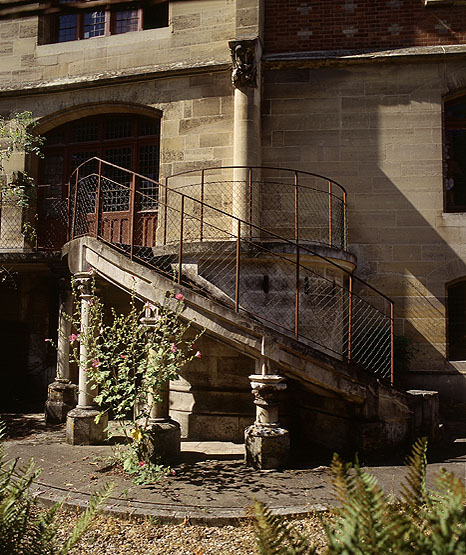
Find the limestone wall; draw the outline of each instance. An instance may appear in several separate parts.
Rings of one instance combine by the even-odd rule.
[[[182,436],[197,439],[243,442],[244,428],[254,422],[255,407],[248,377],[255,369],[255,361],[204,335],[195,345],[202,351],[202,359],[195,359],[180,371],[180,379],[170,383],[170,415],[181,424]]]
[[[184,67],[229,63],[230,55],[225,43],[235,34],[234,3],[229,0],[190,0],[190,1],[170,3],[169,27],[53,44],[39,44],[39,28],[42,23],[39,17],[0,21],[0,90],[42,85],[50,87],[68,82],[76,83],[84,79],[91,82],[107,77],[162,71],[170,69],[175,70]]]
[[[413,355],[411,380],[426,388],[438,388],[449,396],[452,401],[462,402],[465,394],[465,363],[451,363],[446,360],[445,287],[448,282],[466,275],[465,223],[466,214],[443,214],[442,105],[444,94],[464,88],[466,77],[463,63],[384,64],[313,69],[270,69],[265,72],[262,163],[267,164],[280,160],[281,165],[323,174],[343,184],[348,191],[349,250],[358,256],[358,275],[395,300],[396,333],[410,337]]]

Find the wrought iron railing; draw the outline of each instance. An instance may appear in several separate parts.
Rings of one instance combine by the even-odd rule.
[[[177,191],[197,200],[221,208],[255,227],[248,227],[248,233],[251,239],[254,230],[263,229],[295,242],[312,242],[347,250],[347,194],[344,188],[335,181],[318,174],[291,169],[265,166],[246,167],[230,166],[191,170],[172,175],[166,178],[164,192],[169,195],[173,191]],[[169,202],[168,197],[163,204],[167,206]]]
[[[90,235],[108,243],[128,256],[171,277],[220,303],[228,305],[236,311],[241,311],[322,351],[348,361],[358,363],[376,376],[393,381],[393,303],[384,295],[331,260],[322,256],[309,247],[283,237],[242,219],[206,202],[132,172],[94,158],[78,168],[72,176],[69,201],[70,205],[69,238]],[[118,174],[122,183],[112,178]]]

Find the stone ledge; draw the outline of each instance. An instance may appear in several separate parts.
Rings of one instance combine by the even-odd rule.
[[[85,88],[149,80],[159,77],[167,77],[214,72],[230,70],[231,64],[220,61],[211,60],[192,64],[174,63],[157,66],[141,67],[134,70],[110,71],[73,77],[62,78],[45,82],[21,82],[14,88],[0,88],[0,97],[19,96],[43,94],[74,89]]]
[[[311,67],[327,65],[334,65],[393,61],[398,63],[402,61],[408,62],[421,60],[430,61],[434,58],[455,57],[459,57],[463,59],[466,53],[466,45],[460,44],[456,45],[436,46],[426,46],[388,49],[344,50],[314,51],[277,53],[264,55],[262,59],[266,69],[277,69],[290,65],[304,67]]]

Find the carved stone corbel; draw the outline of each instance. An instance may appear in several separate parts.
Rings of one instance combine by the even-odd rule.
[[[235,88],[246,88],[248,87],[257,88],[257,74],[256,51],[256,39],[249,40],[229,41],[229,46],[231,51],[232,63],[232,83]]]

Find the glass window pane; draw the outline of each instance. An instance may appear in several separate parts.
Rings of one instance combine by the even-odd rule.
[[[102,182],[103,188],[103,211],[108,212],[125,211],[129,210],[129,189],[131,178],[130,174],[120,169],[105,165],[104,168],[105,177]],[[108,162],[129,169],[131,168],[131,148],[113,148],[111,149],[106,149],[104,153],[104,159]]]
[[[138,30],[139,15],[138,10],[127,10],[123,11],[119,11],[115,12],[115,34],[125,33]]]
[[[157,145],[146,145],[139,148],[139,166],[138,173],[154,180],[158,180],[159,160],[159,149]],[[141,179],[139,186],[139,190],[141,194],[140,209],[153,209],[157,208],[158,194],[158,186],[152,182]]]
[[[110,117],[106,124],[105,139],[115,139],[128,137],[132,136],[132,122],[130,118],[126,118]]]
[[[91,38],[96,36],[100,36],[104,35],[105,31],[105,13],[104,9],[99,11],[89,12],[84,15],[84,38]]]
[[[74,14],[59,16],[58,21],[58,29],[57,42],[63,42],[76,40],[77,26],[77,16],[78,15]]]
[[[94,120],[88,120],[86,121],[75,125],[73,131],[73,142],[88,142],[98,140],[98,123]]]
[[[50,155],[45,159],[44,164],[44,171],[43,175],[42,184],[54,185],[63,184],[64,182],[64,159],[63,155]]]

